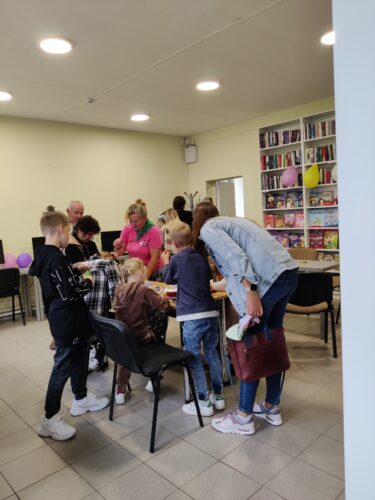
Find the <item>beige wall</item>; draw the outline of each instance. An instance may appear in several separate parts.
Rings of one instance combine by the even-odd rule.
[[[198,162],[189,166],[189,191],[193,193],[197,190],[201,199],[210,194],[206,192],[206,182],[217,179],[244,176],[244,194],[245,216],[262,223],[261,210],[260,173],[258,139],[258,129],[265,126],[334,108],[334,102],[331,98],[257,118],[195,136],[194,140],[198,146]]]
[[[40,236],[39,221],[42,211],[49,203],[64,211],[70,199],[79,199],[84,202],[87,214],[91,214],[98,219],[103,230],[121,229],[124,224],[124,214],[127,206],[139,196],[146,201],[151,218],[170,206],[174,196],[187,190],[187,168],[184,162],[183,149],[179,138],[162,135],[138,133],[34,120],[0,117],[0,237],[4,244],[4,250],[16,254],[22,251],[31,251],[31,236]]]

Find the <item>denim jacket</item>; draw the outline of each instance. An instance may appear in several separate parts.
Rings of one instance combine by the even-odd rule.
[[[231,301],[240,316],[246,315],[246,294],[241,281],[245,278],[253,284],[257,285],[260,298],[265,294],[275,281],[284,271],[298,268],[297,264],[286,250],[264,229],[247,219],[231,217],[216,217],[207,221],[201,229],[200,238],[205,244],[207,250],[221,273],[227,281],[227,290]]]

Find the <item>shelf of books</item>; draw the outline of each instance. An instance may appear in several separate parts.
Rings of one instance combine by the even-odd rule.
[[[286,248],[307,246],[315,248],[319,251],[319,258],[339,260],[339,232],[338,211],[335,115],[333,111],[299,118],[295,120],[259,129],[259,139],[263,217],[264,227]],[[304,172],[313,164],[317,164],[320,176],[318,184],[313,188],[307,188],[303,183]],[[282,174],[288,166],[295,166],[298,179],[293,187],[285,187],[282,183]]]

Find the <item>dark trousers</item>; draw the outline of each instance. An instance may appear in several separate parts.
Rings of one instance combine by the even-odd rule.
[[[45,417],[49,419],[60,411],[61,399],[65,384],[70,377],[71,381],[71,388],[76,400],[85,398],[87,394],[87,389],[86,385],[89,351],[86,342],[82,341],[77,344],[66,347],[57,346],[54,358],[54,363],[50,377],[46,396],[45,407]]]

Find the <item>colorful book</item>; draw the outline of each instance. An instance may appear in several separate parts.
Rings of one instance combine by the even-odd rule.
[[[295,213],[295,227],[302,228],[304,227],[304,214],[303,212],[301,213]]]
[[[284,226],[287,227],[291,227],[289,228],[295,227],[295,215],[292,211],[292,213],[288,213],[284,214]]]
[[[284,218],[283,214],[278,214],[274,215],[274,227],[277,228],[283,228],[284,226]]]
[[[338,210],[336,209],[329,209],[325,211],[324,218],[324,226],[327,227],[338,227],[339,223],[338,218]]]
[[[325,230],[324,233],[324,248],[327,249],[338,249],[339,239],[339,235],[337,230]]]
[[[314,248],[323,248],[324,242],[323,230],[312,230],[310,231],[309,242],[309,247]]]
[[[266,196],[266,207],[267,209],[271,209],[276,208],[276,199],[274,194],[268,193]]]
[[[309,220],[309,226],[312,227],[324,227],[325,223],[325,211],[323,210],[312,210],[308,212]]]
[[[264,222],[265,228],[269,229],[274,227],[274,216],[271,214],[266,214],[264,218]]]

